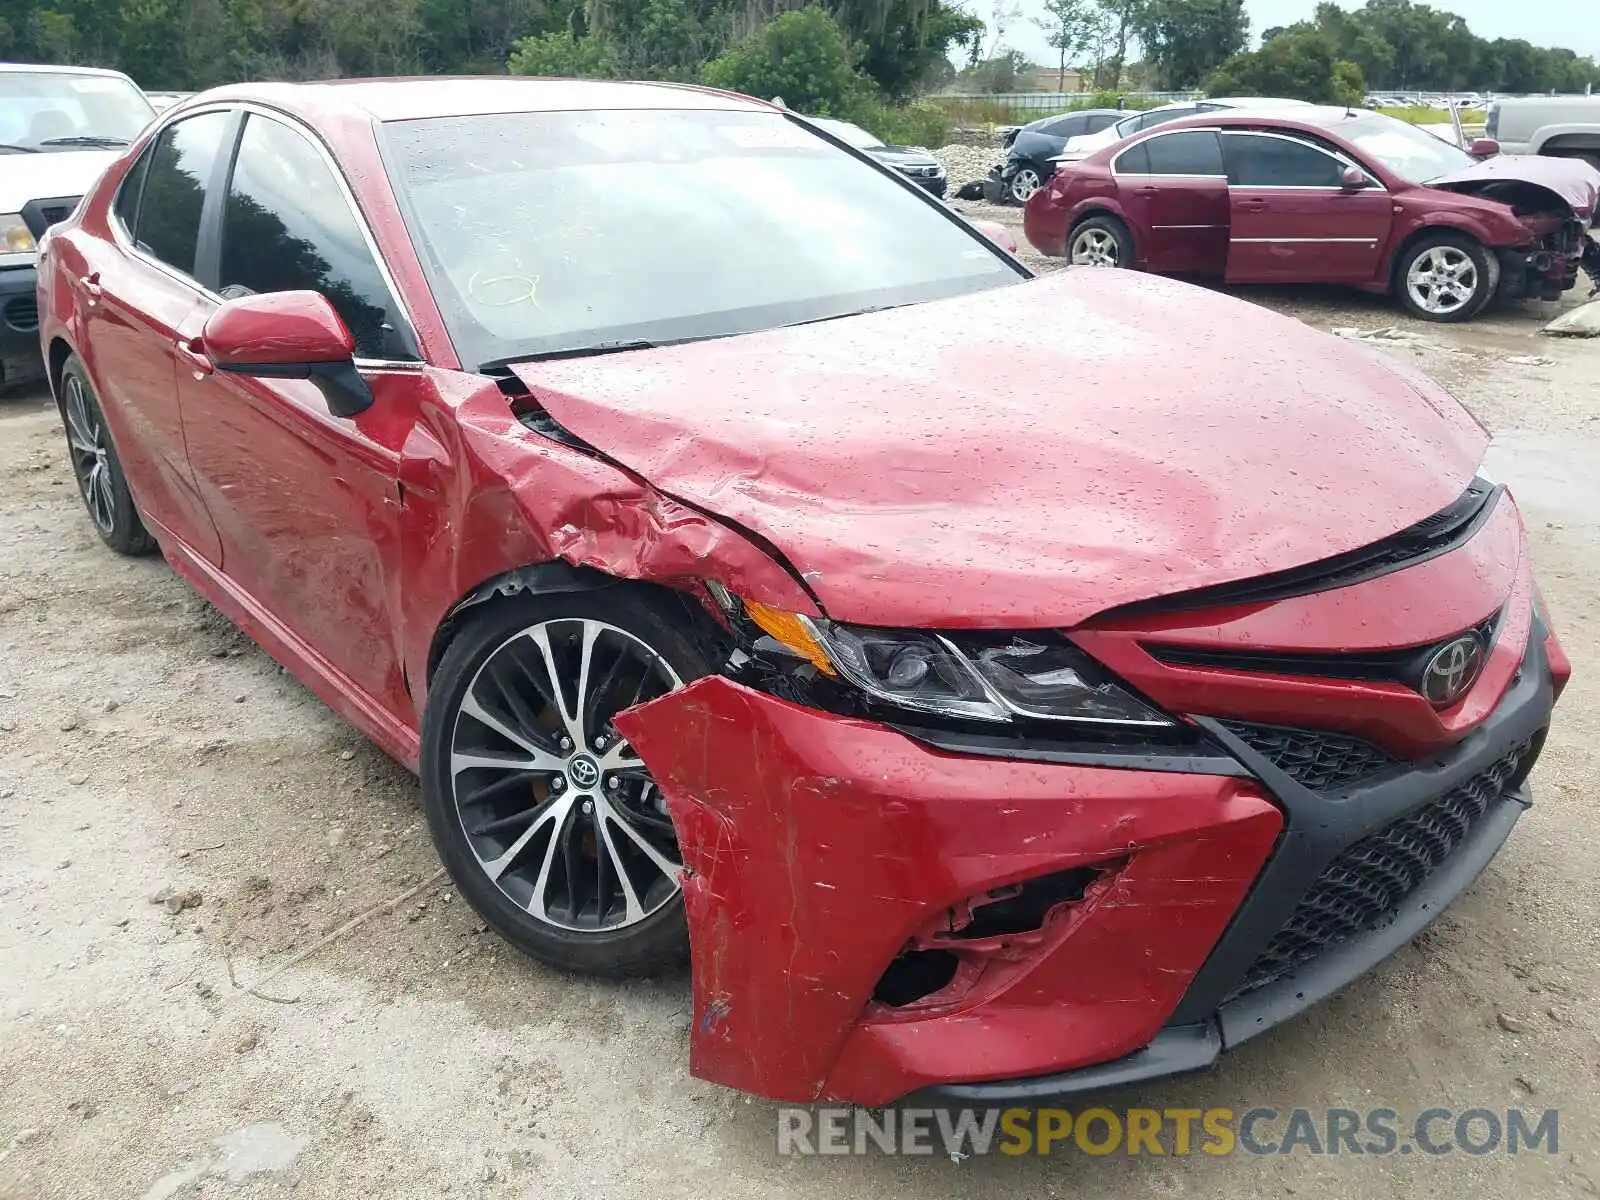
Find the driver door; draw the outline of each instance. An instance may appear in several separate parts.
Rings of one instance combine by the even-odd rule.
[[[414,372],[400,363],[374,367],[375,360],[416,359],[413,339],[332,161],[307,135],[283,122],[251,112],[244,123],[219,212],[213,278],[221,297],[309,288],[327,297],[355,336],[357,362],[374,393],[374,405],[353,419],[335,417],[311,383],[213,371],[200,336],[215,302],[190,316],[178,332],[178,349],[188,368],[179,374],[191,469],[221,539],[223,572],[295,639],[358,688],[400,714],[411,710],[398,652],[391,599],[400,566],[397,476],[402,446],[416,422]]]
[[[1226,278],[1231,282],[1368,282],[1377,275],[1393,219],[1391,196],[1381,184],[1367,172],[1364,187],[1346,187],[1342,175],[1353,164],[1306,140],[1280,132],[1224,131],[1222,137],[1229,180],[1230,234]]]

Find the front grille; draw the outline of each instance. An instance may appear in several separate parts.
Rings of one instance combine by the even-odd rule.
[[[1339,734],[1221,720],[1222,726],[1302,786],[1315,791],[1340,790],[1394,765],[1396,760],[1383,749],[1365,740]]]
[[[1512,787],[1526,775],[1533,747],[1532,739],[1521,743],[1480,774],[1349,847],[1320,875],[1282,928],[1272,938],[1229,999],[1275,981],[1314,959],[1324,950],[1390,922],[1401,904],[1455,852],[1486,815],[1505,800]]]
[[[14,330],[25,333],[37,331],[38,326],[38,315],[36,299],[32,296],[18,296],[7,301],[4,308],[4,319],[7,326]]]
[[[1257,673],[1398,683],[1420,693],[1428,664],[1440,649],[1467,633],[1475,634],[1486,652],[1492,645],[1501,614],[1498,610],[1470,629],[1460,631],[1430,644],[1382,651],[1317,652],[1265,651],[1144,643],[1143,648],[1161,663],[1182,667],[1211,668]]]

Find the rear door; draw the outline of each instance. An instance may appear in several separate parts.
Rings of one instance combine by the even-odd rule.
[[[1366,282],[1376,276],[1392,222],[1392,201],[1386,189],[1366,171],[1362,187],[1346,187],[1342,177],[1354,163],[1304,138],[1278,132],[1224,131],[1221,136],[1228,172],[1231,228],[1226,278],[1241,282]]]
[[[196,268],[204,213],[215,203],[217,176],[237,115],[229,111],[211,111],[174,122],[147,147],[120,187],[111,213],[112,241],[84,239],[87,269],[76,282],[86,332],[79,350],[90,369],[128,475],[136,482],[142,514],[160,527],[164,541],[178,540],[208,562],[220,562],[220,545],[186,460],[186,433],[178,398],[178,379],[190,364],[175,348],[176,331],[189,316],[208,302]]]
[[[1212,130],[1181,130],[1155,135],[1133,144],[1116,159],[1113,168],[1124,209],[1142,232],[1147,269],[1162,273],[1222,275],[1228,255],[1229,191],[1218,133]]]

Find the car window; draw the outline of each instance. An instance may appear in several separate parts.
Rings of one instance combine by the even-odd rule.
[[[114,213],[131,238],[137,226],[137,217],[140,199],[150,161],[153,156],[153,149],[147,149],[125,176],[115,200]]]
[[[1142,141],[1120,153],[1113,163],[1114,172],[1121,175],[1147,175],[1151,172],[1148,150],[1148,142]]]
[[[202,213],[223,138],[233,118],[228,112],[212,112],[179,121],[163,131],[151,149],[140,198],[137,225],[130,231],[140,249],[186,275],[193,275]]]
[[[324,157],[306,137],[277,121],[251,114],[245,125],[224,206],[219,281],[224,296],[305,289],[319,292],[329,300],[354,335],[359,357],[392,359],[415,357],[397,331],[405,326],[342,187]]]
[[[1036,132],[1055,137],[1068,137],[1077,136],[1087,131],[1085,127],[1085,119],[1080,116],[1067,116],[1044,124],[1038,128]]]
[[[458,355],[474,367],[640,341],[659,342],[719,337],[940,299],[1018,283],[1022,276],[989,242],[950,220],[946,210],[821,138],[807,126],[779,112],[708,109],[575,110],[404,119],[383,124],[386,166]]]
[[[1131,128],[1126,124],[1119,126],[1119,133],[1125,136],[1129,133],[1155,127],[1167,122],[1195,115],[1200,110],[1195,106],[1186,106],[1181,108],[1152,110],[1136,118]]]
[[[1344,165],[1328,153],[1300,141],[1284,137],[1255,134],[1228,134],[1225,143],[1230,183],[1241,186],[1272,187],[1339,187]]]
[[[1092,134],[1097,133],[1115,123],[1118,119],[1115,115],[1102,113],[1093,115],[1086,118],[1084,132]]]
[[[1153,136],[1144,143],[1147,152],[1149,173],[1159,175],[1224,176],[1225,172],[1220,144],[1217,134],[1211,131],[1185,130]]]

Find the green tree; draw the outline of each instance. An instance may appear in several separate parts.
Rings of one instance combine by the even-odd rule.
[[[1099,13],[1095,16],[1093,28],[1097,42],[1095,85],[1097,89],[1116,91],[1120,86],[1130,44],[1136,33],[1136,25],[1145,0],[1098,0]]]
[[[614,74],[614,57],[610,44],[596,37],[572,35],[568,30],[519,39],[514,45],[508,64],[510,74],[531,76],[606,78]]]
[[[895,0],[885,14],[883,24],[857,32],[856,39],[859,50],[857,65],[860,71],[874,80],[885,95],[896,101],[907,100],[921,88],[941,82],[939,76],[952,73],[947,56],[953,46],[969,49],[978,45],[985,27],[982,21],[953,4],[932,0]]]
[[[1090,0],[1044,0],[1044,16],[1034,18],[1034,22],[1045,35],[1047,43],[1058,52],[1058,79],[1064,75],[1069,57],[1087,48],[1093,33],[1096,8]]]
[[[1207,79],[1206,90],[1210,95],[1245,95],[1281,97],[1321,103],[1359,103],[1366,89],[1358,65],[1337,58],[1331,39],[1318,28],[1308,25],[1281,32],[1265,42],[1259,51],[1235,53]]]
[[[767,99],[781,97],[789,108],[810,114],[848,116],[871,95],[871,85],[854,69],[850,49],[838,22],[822,7],[814,5],[781,14],[762,28],[705,65],[701,77],[706,84]]]
[[[1134,26],[1145,49],[1147,61],[1156,68],[1164,84],[1174,89],[1196,86],[1230,56],[1244,49],[1250,27],[1241,0],[1146,0],[1134,16]]]

